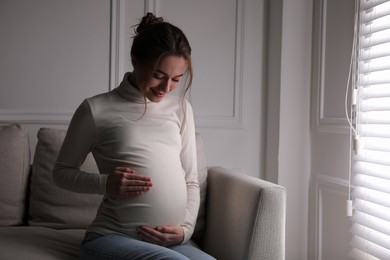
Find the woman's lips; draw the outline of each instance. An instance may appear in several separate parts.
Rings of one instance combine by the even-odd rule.
[[[165,93],[163,92],[159,92],[152,89],[152,93],[153,92],[155,96],[160,97],[164,97],[165,95]]]

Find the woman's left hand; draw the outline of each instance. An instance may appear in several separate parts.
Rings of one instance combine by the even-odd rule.
[[[180,227],[164,226],[160,226],[154,229],[150,227],[146,226],[140,226],[138,229],[138,235],[145,241],[166,247],[177,245],[181,243],[183,241],[184,237],[184,232],[182,228]]]

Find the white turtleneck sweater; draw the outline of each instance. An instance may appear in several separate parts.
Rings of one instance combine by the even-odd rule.
[[[145,225],[153,227],[164,225],[183,227],[185,237],[183,243],[189,240],[193,232],[199,208],[199,188],[197,170],[195,131],[192,108],[187,101],[174,96],[168,95],[159,103],[150,102],[146,99],[146,113],[144,97],[134,86],[130,85],[127,73],[119,87],[109,92],[86,99],[77,109],[72,119],[58,157],[53,173],[53,179],[58,186],[76,192],[101,194],[105,195],[94,220],[87,231],[103,234],[114,233],[123,234],[138,239],[136,229],[139,225]],[[108,174],[112,173],[114,168],[119,166],[127,166],[139,173],[150,177],[153,183],[151,190],[138,197],[123,199],[114,199],[106,195],[106,182]],[[100,174],[83,172],[79,169],[89,152],[93,153]]]

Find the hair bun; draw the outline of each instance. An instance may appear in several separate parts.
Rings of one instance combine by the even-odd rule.
[[[136,33],[138,34],[145,30],[145,29],[151,25],[161,23],[165,22],[163,21],[165,20],[161,17],[157,17],[152,13],[148,12],[142,19],[140,23],[136,29]]]

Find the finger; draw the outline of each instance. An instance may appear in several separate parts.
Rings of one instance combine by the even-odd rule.
[[[172,245],[179,244],[183,241],[184,237],[184,232],[182,228],[183,227],[171,226],[160,226],[155,229],[165,235],[165,239],[164,243],[168,245]]]
[[[120,179],[120,180],[123,185],[129,185],[140,186],[149,184],[153,183],[149,180],[138,179],[129,179],[124,176]]]
[[[119,193],[120,197],[134,197],[142,195],[150,190],[152,188],[149,186],[121,186],[120,189]]]
[[[126,193],[133,192],[143,192],[148,191],[150,190],[150,186],[126,186],[122,188],[122,191]]]
[[[162,233],[158,231],[154,228],[148,226],[142,225],[143,226],[139,226],[138,229],[149,233],[152,234],[159,235],[157,234]]]
[[[114,170],[122,172],[135,173],[136,173],[133,169],[126,167],[115,167],[115,168]]]
[[[143,185],[139,186],[127,185],[129,186],[124,185],[120,187],[120,190],[119,195],[121,198],[136,197],[143,195],[144,193],[149,191],[151,189],[151,185]]]
[[[155,230],[148,227],[143,226],[138,228],[138,235],[144,240],[151,243],[157,244],[161,244],[163,239],[164,239],[164,235],[161,233]]]
[[[126,175],[125,173],[125,178],[129,180],[138,180],[147,181],[151,181],[151,178],[147,176],[141,175],[134,173],[127,173]]]
[[[151,182],[151,178],[147,176],[142,175],[135,173],[125,172],[118,170],[114,170],[114,173],[120,175],[121,175],[127,180],[137,180],[147,182]]]
[[[125,180],[127,181],[123,181],[122,186],[124,189],[128,189],[134,187],[135,189],[133,190],[144,190],[153,186],[151,182],[145,181],[141,181]]]
[[[125,167],[116,167],[115,169],[114,167],[114,172],[119,174],[123,174],[124,176],[131,175],[138,176],[136,175],[141,176],[143,175],[138,174],[135,170]]]
[[[147,177],[140,174],[134,170],[130,168],[126,167],[115,167],[114,171],[121,173],[127,173],[133,175],[131,176]]]
[[[127,172],[129,171],[124,172],[122,171],[116,170],[113,172],[120,174],[124,174],[124,177],[129,180],[138,180],[147,181],[151,181],[151,178],[147,176],[139,174],[135,172]]]
[[[128,178],[125,176],[120,176],[118,180],[119,181],[121,186],[146,186],[151,187],[152,185],[152,183],[149,177],[143,178],[137,178],[139,177],[132,178]],[[123,173],[118,172],[114,172],[114,174],[118,174],[119,175]]]
[[[156,228],[156,230],[162,233],[171,234],[177,234],[178,232],[177,233],[177,228],[173,227],[165,226],[160,226]]]

